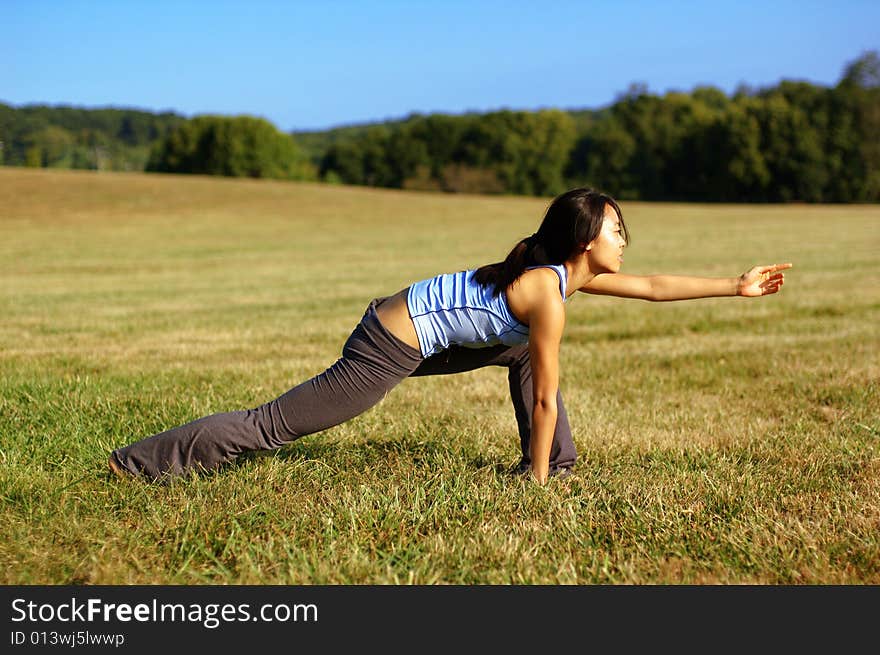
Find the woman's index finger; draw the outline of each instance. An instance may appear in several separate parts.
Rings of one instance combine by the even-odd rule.
[[[777,264],[765,266],[760,269],[761,273],[770,273],[791,268],[794,265],[791,263],[784,263],[782,264]]]

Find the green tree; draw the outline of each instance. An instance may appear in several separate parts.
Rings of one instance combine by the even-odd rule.
[[[547,195],[558,193],[564,185],[564,172],[570,152],[575,142],[575,128],[572,118],[560,110],[547,110],[536,112],[516,112],[505,110],[490,113],[474,118],[462,134],[461,143],[454,156],[455,163],[464,164],[474,168],[493,170],[507,192],[516,194]]]
[[[75,142],[74,137],[66,130],[54,125],[48,125],[41,129],[27,134],[24,139],[27,165],[39,167],[68,168],[72,160]]]
[[[705,114],[697,113],[696,119],[687,133],[683,135],[677,150],[677,158],[671,174],[675,176],[672,184],[678,196],[688,200],[740,202],[751,200],[766,193],[765,189],[770,179],[770,174],[760,146],[761,132],[757,120],[738,105],[728,105],[725,110]]]
[[[880,57],[876,51],[869,51],[847,65],[837,86],[832,92],[832,113],[835,124],[834,139],[839,146],[841,165],[832,183],[836,195],[844,200],[875,202],[880,200],[880,118]]]
[[[203,115],[182,124],[170,132],[154,149],[147,167],[149,171],[217,175],[241,177],[289,179],[314,179],[314,172],[310,164],[297,148],[291,136],[280,132],[267,120],[246,116],[230,117]]]
[[[637,199],[641,196],[637,181],[631,171],[631,163],[636,151],[636,140],[613,115],[597,123],[576,144],[569,159],[567,177],[571,186],[587,186],[608,191],[622,199]]]
[[[770,180],[765,195],[755,199],[766,201],[784,201],[817,202],[823,200],[823,191],[828,181],[828,175],[820,132],[810,122],[805,111],[793,105],[781,93],[774,93],[746,107],[747,112],[757,120],[761,130],[760,148],[770,174]]]
[[[374,126],[355,137],[343,140],[332,146],[322,160],[320,167],[320,176],[326,180],[332,174],[344,183],[351,184],[377,186],[395,186],[396,177],[388,157],[388,144],[390,137],[390,129],[384,126]]]
[[[391,133],[385,145],[388,165],[390,169],[390,178],[387,185],[397,188],[403,187],[406,180],[413,178],[417,171],[430,168],[430,157],[427,144],[413,134],[413,130],[406,124]]]
[[[448,166],[457,162],[456,152],[460,149],[465,133],[469,126],[475,119],[473,115],[455,116],[440,114],[434,114],[427,116],[415,118],[402,127],[409,139],[422,143],[427,153],[427,162],[421,166],[427,166],[427,171],[421,170],[422,177],[427,175],[427,179],[433,179],[438,185],[443,177],[442,171]],[[419,177],[417,173],[413,171],[412,175]]]
[[[880,88],[880,54],[876,51],[873,50],[865,52],[857,59],[847,64],[845,68],[839,84],[842,86],[853,86],[865,89],[875,89]]]

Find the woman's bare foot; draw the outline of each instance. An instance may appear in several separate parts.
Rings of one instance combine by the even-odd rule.
[[[108,465],[111,473],[118,477],[123,478],[128,477],[122,469],[114,460],[113,456],[111,455],[108,460]]]

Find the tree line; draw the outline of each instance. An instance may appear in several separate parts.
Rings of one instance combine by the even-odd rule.
[[[329,146],[318,164],[322,179],[353,184],[466,192],[553,195],[568,187],[587,185],[607,190],[621,199],[750,202],[871,202],[880,200],[880,58],[872,51],[847,65],[838,84],[830,88],[789,80],[761,90],[739,89],[730,97],[714,87],[700,87],[689,93],[670,92],[660,97],[635,84],[603,112],[576,115],[558,110],[531,112],[502,111],[464,116],[414,116],[401,123],[375,126]]]
[[[309,132],[283,133],[263,119],[249,117],[199,116],[189,120],[173,113],[157,114],[128,110],[0,106],[0,164],[192,173],[304,180],[422,190],[550,196],[575,185],[605,189],[621,199],[750,202],[880,202],[880,57],[872,50],[848,64],[833,88],[790,80],[762,89],[740,88],[730,96],[711,86],[657,95],[635,84],[604,110],[495,111],[486,113],[412,115],[403,120]]]
[[[141,171],[145,169],[153,145],[165,137],[178,126],[186,122],[186,118],[173,112],[157,113],[124,109],[90,109],[62,106],[29,105],[17,108],[0,102],[0,165],[130,171]]]

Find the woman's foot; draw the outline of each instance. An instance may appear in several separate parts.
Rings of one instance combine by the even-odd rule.
[[[548,473],[548,478],[553,478],[564,479],[569,477],[573,474],[572,467],[559,466],[558,467],[550,469]],[[530,473],[530,464],[521,461],[517,467],[513,471],[515,475],[526,476]]]
[[[124,471],[116,462],[113,455],[111,454],[108,460],[108,465],[111,473],[117,477],[123,478],[128,477]]]

